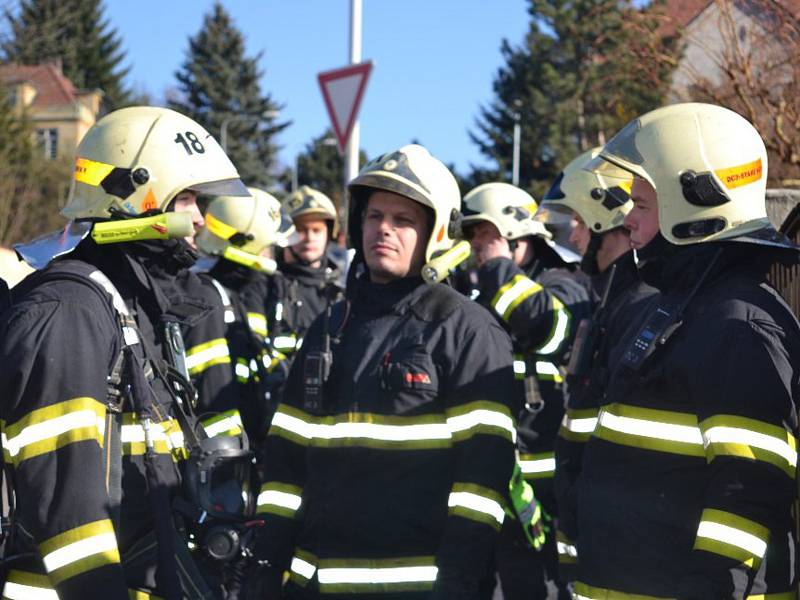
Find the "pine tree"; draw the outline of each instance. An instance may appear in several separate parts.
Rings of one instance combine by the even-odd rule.
[[[1,46],[5,60],[25,64],[38,64],[49,61],[61,61],[63,73],[79,88],[100,88],[104,93],[104,107],[109,110],[130,103],[130,93],[123,81],[130,69],[122,66],[125,54],[116,30],[110,27],[109,22],[104,16],[104,6],[102,0],[23,0],[16,14],[6,10],[5,15],[10,31],[10,39]]]
[[[262,53],[250,58],[246,57],[244,38],[220,3],[216,2],[210,13],[205,16],[202,28],[196,36],[190,38],[187,58],[176,75],[180,97],[170,99],[170,106],[194,119],[220,139],[225,124],[227,152],[245,182],[260,187],[268,187],[275,179],[271,173],[277,149],[272,137],[290,124],[275,124],[276,113],[280,108],[268,94],[262,94],[259,83],[262,74],[257,65]]]
[[[661,14],[654,8],[636,9],[631,0],[529,0],[530,28],[523,45],[515,48],[504,39],[500,49],[505,63],[498,71],[493,84],[495,97],[488,106],[482,107],[470,136],[482,154],[497,164],[498,172],[511,180],[514,120],[517,113],[521,124],[520,185],[540,197],[563,166],[583,150],[603,143],[630,119],[659,105],[669,83],[669,75],[675,63],[673,52],[659,36],[657,24]]]
[[[339,210],[341,206],[343,187],[344,160],[337,150],[335,139],[332,132],[329,128],[327,131],[307,144],[303,152],[298,155],[296,163],[297,173],[297,186],[308,185],[328,195]],[[359,159],[359,166],[363,166],[367,160],[366,154],[360,150]]]
[[[7,246],[20,241],[29,240],[62,226],[65,220],[58,213],[68,194],[74,164],[68,159],[50,160],[45,158],[34,140],[33,129],[27,116],[9,103],[6,90],[0,87],[0,245]]]

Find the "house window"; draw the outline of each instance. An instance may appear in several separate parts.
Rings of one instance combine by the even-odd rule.
[[[54,128],[49,128],[45,129],[36,129],[37,141],[46,159],[54,159],[57,157],[58,137],[58,129]]]

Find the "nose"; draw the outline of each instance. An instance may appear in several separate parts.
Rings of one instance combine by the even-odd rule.
[[[577,225],[573,225],[570,230],[570,232],[568,240],[573,246],[578,246],[578,244]]]
[[[638,227],[638,223],[633,213],[634,213],[635,207],[633,211],[632,209],[625,217],[623,221],[623,226],[629,230],[633,231]]]

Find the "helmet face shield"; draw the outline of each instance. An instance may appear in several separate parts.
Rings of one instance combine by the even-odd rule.
[[[248,189],[240,179],[236,178],[190,185],[187,189],[194,192],[199,196],[207,197],[224,196],[243,197],[250,196]]]

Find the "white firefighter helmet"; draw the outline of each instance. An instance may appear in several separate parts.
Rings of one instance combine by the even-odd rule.
[[[548,240],[552,239],[552,235],[541,222],[534,219],[538,208],[536,200],[527,192],[516,186],[500,182],[484,183],[464,195],[462,228],[483,221],[487,221],[495,225],[503,238],[510,240],[515,240],[529,236],[537,236]]]
[[[774,230],[767,217],[765,205],[765,193],[768,167],[766,150],[762,139],[754,127],[740,115],[723,107],[701,103],[681,103],[657,109],[639,117],[628,124],[608,142],[586,168],[603,176],[630,173],[650,183],[657,192],[659,225],[661,233],[668,241],[680,245],[728,239],[785,247],[789,243]]]
[[[587,171],[583,167],[600,153],[601,147],[596,147],[580,155],[569,163],[558,176],[540,204],[536,219],[546,223],[556,224],[572,218],[572,212],[576,213],[593,233],[602,233],[623,226],[623,220],[633,206],[630,195],[633,176],[629,173],[624,179]]]
[[[362,241],[362,212],[370,193],[376,189],[395,193],[417,202],[430,209],[434,216],[433,226],[425,251],[425,260],[430,261],[432,257],[451,248],[459,232],[460,215],[459,211],[460,195],[456,180],[448,168],[421,145],[410,144],[376,158],[366,164],[348,186],[351,199],[348,221],[349,246],[360,252]]]
[[[114,218],[114,213],[129,217],[153,211],[163,211],[178,193],[186,189],[207,195],[248,196],[236,169],[215,139],[195,121],[170,109],[155,107],[129,107],[112,112],[95,123],[82,139],[76,151],[75,173],[67,204],[61,212],[70,219],[93,218]]]
[[[251,195],[247,197],[220,196],[210,203],[204,217],[206,222],[196,237],[197,246],[208,255],[222,255],[227,247],[231,245],[246,253],[257,255],[272,244],[285,245],[288,237],[294,229],[291,221],[281,210],[281,206],[278,200],[265,191],[252,187],[247,189]]]
[[[338,226],[338,219],[336,210],[334,205],[330,198],[320,191],[306,185],[302,185],[285,199],[283,203],[283,208],[293,221],[302,216],[311,215],[315,215],[322,219],[331,223],[330,232],[331,239],[337,234]]]

